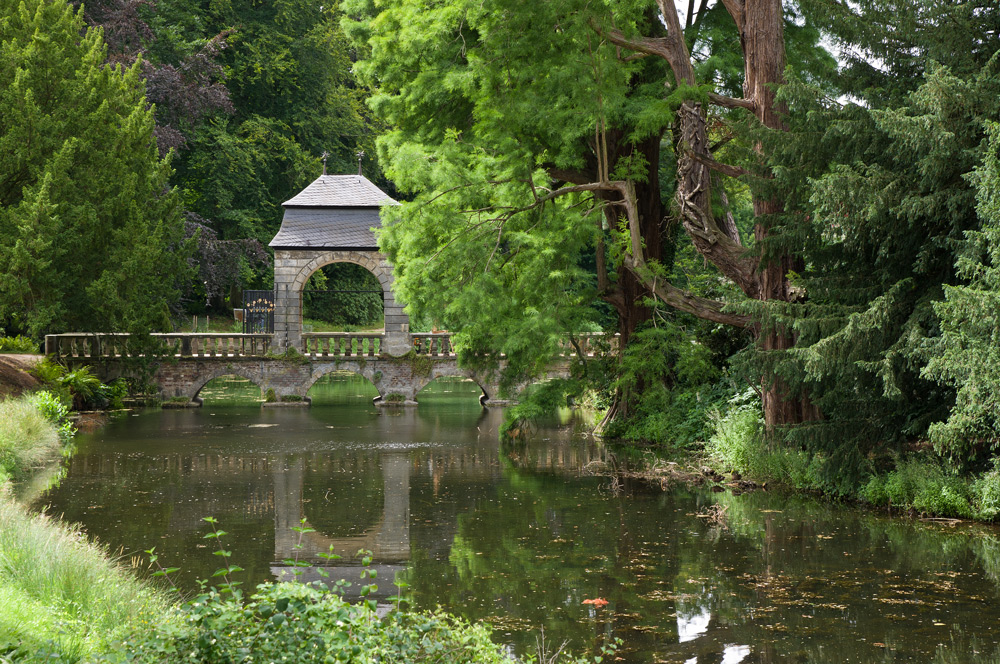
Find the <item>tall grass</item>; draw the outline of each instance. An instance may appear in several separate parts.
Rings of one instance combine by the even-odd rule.
[[[41,661],[45,652],[58,655],[60,661],[73,661],[105,651],[138,625],[160,619],[166,614],[169,604],[165,597],[109,558],[101,548],[86,541],[82,535],[44,515],[31,515],[5,495],[0,495],[0,652],[13,651],[17,661]]]
[[[58,455],[60,447],[60,440],[57,426],[46,417],[36,404],[31,396],[24,396],[19,398],[0,401],[0,485],[5,479],[21,477],[33,468],[43,465],[47,461]]]

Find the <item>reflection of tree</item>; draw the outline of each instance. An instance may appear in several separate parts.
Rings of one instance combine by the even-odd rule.
[[[576,651],[595,650],[611,637],[627,637],[626,647],[634,656],[649,659],[653,644],[676,638],[673,624],[663,624],[662,615],[673,607],[666,592],[655,592],[671,584],[672,556],[654,557],[633,546],[651,536],[660,541],[670,540],[670,523],[662,524],[654,537],[646,531],[649,519],[628,509],[621,500],[607,496],[593,500],[601,481],[585,479],[582,497],[580,484],[558,476],[525,473],[508,467],[496,492],[477,501],[472,511],[459,515],[456,535],[446,558],[416,554],[409,575],[416,602],[424,607],[437,603],[460,608],[462,613],[474,620],[485,619],[495,625],[500,639],[512,641],[519,652],[529,652],[540,626],[553,638],[568,639]],[[585,598],[607,598],[609,606],[597,608],[581,604]]]

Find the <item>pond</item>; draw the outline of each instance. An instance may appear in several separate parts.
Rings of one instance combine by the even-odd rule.
[[[627,483],[617,487],[587,470],[608,457],[605,448],[568,415],[538,427],[522,445],[501,448],[496,434],[503,412],[478,405],[478,388],[469,382],[434,382],[414,409],[376,409],[359,379],[337,377],[313,388],[313,407],[262,409],[208,389],[203,409],[133,413],[79,439],[79,448],[62,483],[34,503],[76,524],[144,570],[145,550],[155,546],[164,564],[181,567],[177,582],[190,593],[217,568],[203,516],[217,518],[246,587],[291,573],[290,557],[322,563],[318,553],[332,550],[344,557],[332,563],[332,574],[360,586],[357,549],[374,550],[381,602],[396,594],[393,579],[407,582],[406,593],[417,608],[441,607],[495,627],[494,638],[520,656],[534,654],[542,629],[550,655],[564,642],[573,653],[594,653],[612,637],[624,639],[618,661],[629,663],[735,664],[739,662],[998,662],[1000,630],[1000,535],[992,528],[891,519],[821,502],[763,492],[738,495],[686,488],[667,489]],[[291,529],[303,521],[315,531],[301,536]]]

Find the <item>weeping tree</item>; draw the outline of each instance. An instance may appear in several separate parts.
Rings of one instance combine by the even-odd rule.
[[[802,267],[801,248],[787,219],[779,238],[773,221],[786,211],[780,190],[772,184],[762,134],[784,131],[784,107],[775,95],[787,69],[786,32],[814,46],[819,34],[794,22],[779,0],[688,3],[683,22],[673,2],[614,4],[562,0],[528,8],[501,0],[486,3],[456,0],[429,6],[402,0],[375,5],[359,0],[346,3],[346,29],[363,50],[357,69],[379,91],[371,105],[393,129],[379,140],[380,158],[390,178],[415,197],[385,218],[381,244],[395,263],[402,297],[415,309],[438,311],[461,331],[467,347],[501,349],[524,366],[539,368],[538,351],[554,348],[557,336],[587,328],[586,306],[597,296],[616,306],[624,340],[647,315],[644,296],[701,319],[752,330],[762,351],[778,351],[795,345],[793,331],[749,303],[788,302],[801,297],[790,276]],[[671,264],[677,227],[718,274],[735,286],[729,301],[701,297],[671,283]],[[772,373],[761,378],[767,424],[792,424],[818,416],[806,394],[795,392]],[[733,190],[749,186],[752,198],[749,232],[741,235],[729,204]],[[833,66],[822,49],[802,49],[795,66],[805,73]]]

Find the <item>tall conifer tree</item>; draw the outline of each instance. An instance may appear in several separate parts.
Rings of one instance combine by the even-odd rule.
[[[157,156],[152,110],[148,107],[137,67],[106,66],[101,31],[86,29],[80,16],[63,0],[1,0],[0,17],[0,326],[33,334],[73,330],[147,331],[167,324],[169,305],[178,299],[178,287],[189,275],[177,198],[168,185],[169,165]]]

